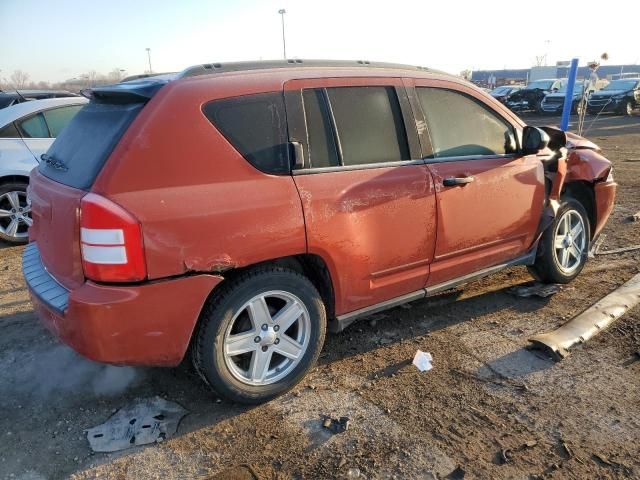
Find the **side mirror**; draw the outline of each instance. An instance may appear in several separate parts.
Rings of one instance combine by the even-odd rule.
[[[557,88],[552,88],[552,93],[554,93],[558,92],[559,89]]]
[[[530,126],[526,126],[523,131],[522,148],[522,153],[525,155],[535,154],[547,147],[550,141],[550,138],[548,134],[539,128]]]

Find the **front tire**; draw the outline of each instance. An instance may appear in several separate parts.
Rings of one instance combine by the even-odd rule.
[[[552,225],[544,232],[539,245],[539,253],[533,266],[528,268],[535,278],[546,283],[556,283],[565,284],[571,282],[581,271],[587,260],[590,236],[590,227],[587,213],[583,205],[577,200],[571,197],[564,197]]]
[[[262,403],[284,393],[295,386],[315,364],[322,348],[326,331],[326,315],[324,305],[317,290],[307,278],[294,271],[278,267],[263,267],[242,274],[232,280],[216,295],[208,301],[203,310],[192,346],[192,356],[195,368],[209,386],[225,398],[239,403],[252,404]]]
[[[14,181],[0,185],[0,239],[13,244],[23,244],[28,242],[28,227],[32,224],[31,215],[31,205],[27,198],[27,183],[19,182]]]

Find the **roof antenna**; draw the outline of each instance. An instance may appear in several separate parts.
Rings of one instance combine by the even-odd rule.
[[[19,92],[17,88],[15,89],[14,89],[16,93],[22,100],[22,101],[27,102],[28,100]]]

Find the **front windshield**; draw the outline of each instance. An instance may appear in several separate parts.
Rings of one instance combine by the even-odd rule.
[[[526,89],[540,89],[545,90],[549,89],[552,85],[554,81],[546,80],[539,80],[529,83],[526,87]]]
[[[637,80],[615,80],[611,82],[602,90],[630,90],[634,88],[638,82]]]
[[[583,92],[583,85],[581,84],[574,84],[574,94],[578,94]],[[559,88],[558,93],[565,93],[567,92],[568,84],[564,84]]]

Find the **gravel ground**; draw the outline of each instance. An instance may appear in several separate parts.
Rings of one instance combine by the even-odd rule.
[[[251,409],[220,401],[204,387],[187,365],[174,369],[122,368],[91,363],[58,343],[36,322],[20,272],[21,247],[0,246],[0,446],[0,479],[73,479],[296,478],[640,478],[640,308],[636,307],[606,331],[558,364],[526,349],[527,337],[559,326],[640,271],[640,252],[592,258],[578,280],[549,299],[520,299],[506,293],[507,288],[530,281],[525,268],[514,268],[449,294],[414,303],[357,323],[341,334],[328,337],[320,363],[298,388],[281,398]],[[640,243],[640,222],[626,223],[624,218],[640,209],[640,115],[632,118],[600,117],[588,134],[615,164],[615,178],[620,183],[617,205],[606,229],[605,250]],[[117,454],[92,454],[83,431],[105,421],[116,410],[137,399],[157,395],[176,402],[190,411],[181,423],[176,436],[160,444],[133,448]],[[324,416],[349,416],[350,426],[346,433],[332,434],[322,426]],[[421,374],[410,363],[417,348],[432,353],[434,369]],[[557,118],[529,117],[531,124],[557,123]]]

